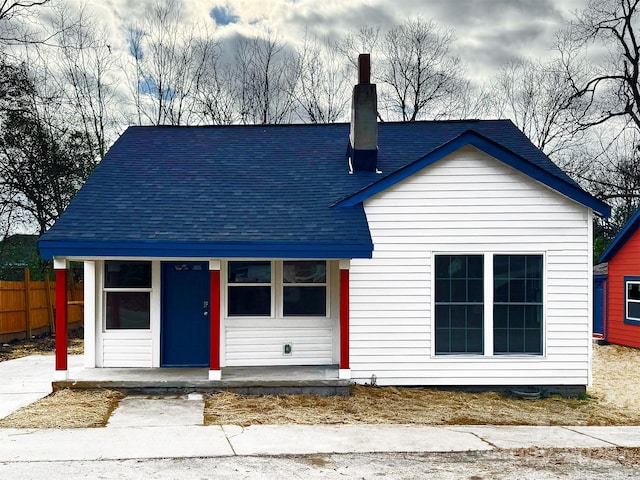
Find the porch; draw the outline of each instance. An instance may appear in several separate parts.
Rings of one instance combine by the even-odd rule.
[[[55,380],[52,384],[54,391],[61,389],[108,389],[117,390],[127,394],[163,394],[212,393],[228,391],[243,395],[312,394],[322,396],[350,396],[352,383],[349,379],[340,379],[338,365],[318,366],[248,367],[222,367],[221,380],[209,380],[209,370],[205,368],[96,368],[70,367],[69,378],[65,380]]]

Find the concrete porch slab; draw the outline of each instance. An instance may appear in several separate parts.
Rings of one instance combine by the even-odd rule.
[[[245,367],[227,367],[222,369],[222,380],[208,380],[208,368],[79,368],[70,370],[68,380],[53,381],[53,391],[64,388],[77,389],[89,389],[106,388],[121,391],[127,395],[146,394],[180,395],[194,392],[205,393],[213,393],[223,391],[230,391],[243,395],[315,394],[325,396],[341,395],[346,396],[350,394],[352,385],[350,380],[338,379],[338,366],[322,366]]]

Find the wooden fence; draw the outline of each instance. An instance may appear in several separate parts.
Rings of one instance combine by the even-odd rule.
[[[25,269],[25,280],[21,282],[17,281],[0,281],[0,342],[7,342],[12,340],[29,338],[33,336],[55,332],[55,282],[46,278],[45,281],[31,282],[29,270]],[[83,321],[83,287],[82,283],[68,285],[68,323],[70,324]]]

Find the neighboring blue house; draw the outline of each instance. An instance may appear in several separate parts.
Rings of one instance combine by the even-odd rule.
[[[355,89],[352,124],[194,127],[131,127],[120,137],[57,222],[40,240],[42,256],[53,259],[62,283],[68,260],[85,263],[85,367],[207,366],[211,381],[223,378],[225,366],[336,365],[335,376],[365,383],[375,374],[378,385],[559,386],[581,390],[590,382],[592,278],[592,214],[609,216],[609,207],[584,191],[545,156],[509,120],[376,123],[375,89],[365,69]],[[57,377],[66,377],[66,349],[62,331],[57,356]],[[58,333],[64,326],[63,298],[59,298]]]

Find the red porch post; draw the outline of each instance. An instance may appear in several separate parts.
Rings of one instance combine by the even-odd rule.
[[[344,379],[350,379],[351,377],[349,358],[350,351],[349,330],[350,315],[349,314],[349,276],[350,260],[340,260],[339,264],[340,272],[340,355],[339,378]]]
[[[55,374],[54,376],[56,380],[66,380],[68,377],[68,355],[67,322],[67,287],[68,263],[66,260],[54,259],[54,265],[56,281],[56,316],[55,320],[56,324],[55,351]]]
[[[221,318],[220,309],[221,301],[220,290],[221,286],[220,269],[220,261],[214,260],[209,261],[210,279],[210,359],[209,380],[221,380],[220,353],[220,322]]]

